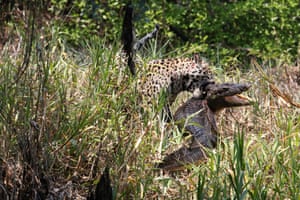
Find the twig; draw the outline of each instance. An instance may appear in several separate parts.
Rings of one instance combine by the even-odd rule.
[[[156,23],[154,30],[151,32],[147,34],[142,38],[139,40],[134,44],[133,49],[135,51],[139,50],[142,46],[144,46],[146,42],[150,39],[154,38],[156,35],[159,29],[159,25],[157,24]]]
[[[36,11],[35,13],[36,4],[32,5],[31,5],[28,18],[28,22],[27,20],[29,26],[27,30],[27,34],[28,40],[26,45],[26,49],[23,62],[21,66],[19,68],[15,79],[15,83],[17,83],[21,77],[25,72],[29,65],[31,55],[34,36],[35,25]],[[36,3],[35,1],[34,3]]]
[[[272,79],[272,77],[268,76],[264,71],[260,65],[259,65],[255,59],[252,59],[251,61],[252,63],[260,73],[261,76],[269,83],[269,87],[270,87],[272,93],[277,96],[281,97],[284,101],[295,107],[300,108],[300,103],[295,102],[292,97],[284,92],[283,92],[277,87],[276,87],[275,83]]]

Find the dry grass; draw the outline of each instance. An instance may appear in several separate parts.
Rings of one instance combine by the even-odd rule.
[[[170,148],[174,148],[182,142],[182,135],[174,123],[167,124],[159,121],[158,110],[143,112],[138,101],[139,97],[135,89],[136,80],[128,75],[128,71],[123,69],[116,58],[118,48],[95,38],[83,44],[80,51],[68,48],[54,31],[51,41],[41,51],[33,50],[30,63],[19,80],[15,82],[15,76],[23,59],[24,43],[8,43],[1,52],[0,69],[0,92],[1,96],[0,107],[1,152],[0,169],[3,179],[0,179],[0,197],[4,199],[8,196],[12,199],[22,197],[31,199],[37,194],[49,199],[85,199],[90,188],[106,166],[110,167],[115,199],[292,199],[299,199],[300,177],[299,149],[300,137],[300,110],[270,89],[270,83],[253,64],[247,72],[231,71],[225,74],[216,74],[220,82],[247,82],[253,84],[247,95],[253,99],[253,106],[226,110],[218,115],[218,125],[221,133],[218,148],[210,152],[210,157],[207,161],[178,173],[166,174],[158,170],[154,166]],[[299,68],[283,65],[273,66],[262,62],[261,66],[265,73],[274,81],[273,85],[293,97],[294,102],[299,102],[300,97]],[[36,40],[43,45],[45,41]],[[187,96],[182,96],[178,103]]]

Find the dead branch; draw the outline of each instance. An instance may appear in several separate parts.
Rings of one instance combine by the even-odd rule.
[[[156,25],[153,31],[147,34],[135,43],[133,49],[135,51],[139,50],[142,46],[144,46],[146,42],[150,39],[154,38],[156,35],[159,29],[159,25],[156,24]]]

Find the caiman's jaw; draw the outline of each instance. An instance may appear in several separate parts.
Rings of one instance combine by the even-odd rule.
[[[250,97],[240,94],[239,94],[232,96],[224,97],[226,102],[228,103],[229,107],[239,106],[243,106],[250,105],[252,101]]]
[[[232,107],[246,106],[251,104],[252,100],[248,97],[240,94],[237,94],[237,95],[221,97],[218,97],[214,99],[208,99],[207,101],[208,105],[213,112],[217,112],[225,108]]]

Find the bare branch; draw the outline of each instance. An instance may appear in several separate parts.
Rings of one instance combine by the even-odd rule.
[[[139,40],[134,44],[133,49],[134,51],[138,50],[143,46],[144,46],[146,42],[150,39],[154,38],[156,35],[159,29],[159,25],[157,23],[153,31],[149,33]]]

